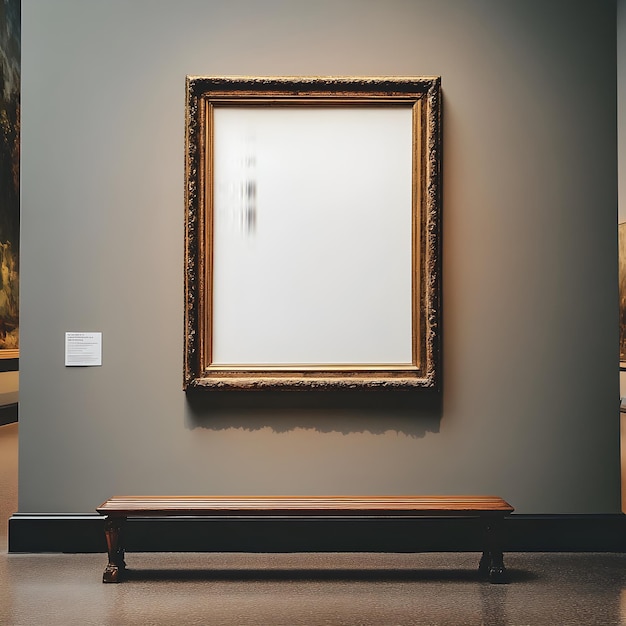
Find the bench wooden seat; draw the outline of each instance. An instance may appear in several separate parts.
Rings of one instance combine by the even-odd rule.
[[[500,497],[490,496],[136,496],[116,496],[105,501],[95,510],[105,517],[105,532],[109,561],[103,576],[103,582],[111,583],[123,581],[126,565],[124,559],[125,550],[123,528],[128,517],[193,516],[220,517],[262,517],[269,516],[304,517],[318,516],[331,518],[348,516],[363,517],[474,517],[482,520],[484,531],[483,551],[478,571],[492,582],[506,582],[506,577],[499,528],[501,521],[515,509]]]

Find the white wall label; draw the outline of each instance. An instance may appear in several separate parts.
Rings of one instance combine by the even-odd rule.
[[[102,332],[65,332],[65,366],[102,366]]]

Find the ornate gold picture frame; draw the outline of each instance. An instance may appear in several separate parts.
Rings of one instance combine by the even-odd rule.
[[[187,77],[186,148],[185,333],[184,389],[438,387],[440,342],[441,93],[439,77],[365,78],[285,78]]]

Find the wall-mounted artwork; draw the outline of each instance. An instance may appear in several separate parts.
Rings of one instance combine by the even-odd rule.
[[[0,5],[0,80],[1,84],[0,97],[0,358],[17,358],[19,354],[19,274],[20,174],[20,116],[21,4],[20,0],[4,0]]]
[[[438,78],[261,78],[189,77],[187,81],[186,190],[185,389],[210,389],[384,387],[436,387],[439,381],[440,269],[440,82]]]
[[[619,260],[619,357],[621,369],[626,369],[626,222],[618,226],[619,252],[618,256]]]

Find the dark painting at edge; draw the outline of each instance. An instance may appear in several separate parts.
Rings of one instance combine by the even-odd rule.
[[[626,364],[626,223],[618,225],[619,239],[619,335],[619,355],[620,365],[623,369]]]
[[[0,79],[2,87],[0,94],[0,358],[17,358],[19,354],[19,281],[20,197],[20,92],[21,66],[21,0],[0,0]]]

